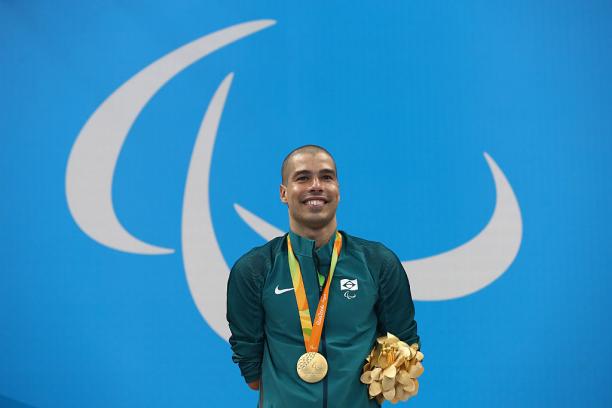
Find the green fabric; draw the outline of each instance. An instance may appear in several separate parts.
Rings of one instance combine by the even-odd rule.
[[[315,384],[304,383],[296,374],[296,361],[305,351],[294,291],[281,291],[293,287],[288,266],[286,237],[276,238],[264,245],[252,250],[239,259],[231,270],[228,286],[227,317],[232,335],[230,339],[234,358],[247,382],[261,379],[263,392],[263,407],[378,407],[377,402],[368,399],[366,386],[358,382],[362,366],[377,337],[389,331],[410,344],[419,341],[410,290],[406,275],[398,258],[382,244],[357,238],[342,232],[343,246],[331,284],[327,316],[319,350],[328,359],[329,371],[325,380]],[[291,233],[292,246],[300,264],[311,314],[314,315],[320,292],[318,272],[325,277],[329,269],[334,239],[317,250],[313,241]],[[357,282],[357,290],[349,290],[340,286],[343,279]],[[275,294],[276,288],[283,293]]]
[[[336,238],[334,233],[328,243],[319,248],[314,248],[314,241],[302,237],[292,232],[288,232],[293,245],[295,254],[302,256],[312,257],[313,247],[319,261],[319,267],[316,271],[320,287],[324,286],[327,275],[329,271],[333,250],[333,246]]]

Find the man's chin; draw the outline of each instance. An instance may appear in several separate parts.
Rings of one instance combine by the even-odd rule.
[[[308,217],[305,219],[303,219],[301,223],[306,227],[313,230],[322,229],[326,227],[333,221],[333,217],[329,217],[328,216],[324,217]]]

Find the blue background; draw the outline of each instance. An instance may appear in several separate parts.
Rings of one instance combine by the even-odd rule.
[[[609,183],[612,125],[612,3],[603,1],[495,1],[459,1],[315,2],[257,1],[107,2],[102,6],[87,2],[0,1],[0,178],[0,215],[0,404],[83,407],[254,406],[258,396],[244,385],[227,344],[206,325],[190,296],[179,251],[183,191],[189,160],[202,115],[219,81],[230,71],[236,74],[219,129],[212,164],[210,195],[215,231],[227,263],[263,241],[238,216],[232,206],[236,202],[280,228],[288,228],[286,210],[278,199],[279,167],[285,153],[306,142],[324,145],[336,156],[341,186],[340,227],[353,234],[386,243],[404,260],[426,257],[462,245],[487,224],[495,204],[495,189],[482,152],[488,152],[506,174],[521,206],[524,228],[521,250],[509,270],[493,284],[472,295],[451,301],[415,303],[426,360],[419,396],[408,403],[417,407],[457,406],[611,406],[612,396],[610,309],[612,200]],[[147,105],[130,132],[117,164],[112,197],[118,217],[129,232],[150,242],[178,250],[167,257],[134,255],[109,249],[88,238],[72,220],[65,198],[65,168],[70,150],[85,121],[108,95],[143,67],[185,43],[227,26],[263,18],[275,19],[278,24],[212,54],[173,78]]]

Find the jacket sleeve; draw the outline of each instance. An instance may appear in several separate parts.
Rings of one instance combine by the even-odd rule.
[[[378,299],[376,307],[378,319],[378,331],[381,336],[389,332],[409,344],[418,343],[420,348],[420,339],[417,333],[417,323],[415,320],[415,311],[410,289],[409,282],[405,271],[401,263],[395,254],[391,251],[385,248],[382,259],[379,278]]]
[[[229,340],[233,353],[232,360],[238,364],[242,375],[247,383],[253,382],[261,377],[261,365],[264,341],[264,313],[261,298],[265,269],[265,264],[256,258],[247,254],[237,261],[230,273],[227,291],[227,318],[231,334]]]

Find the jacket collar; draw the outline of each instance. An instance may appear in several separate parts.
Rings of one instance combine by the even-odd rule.
[[[312,257],[315,251],[320,261],[330,260],[332,253],[337,231],[334,231],[327,244],[326,244],[315,250],[315,241],[301,236],[291,231],[289,233],[293,250],[296,255],[308,257]]]

